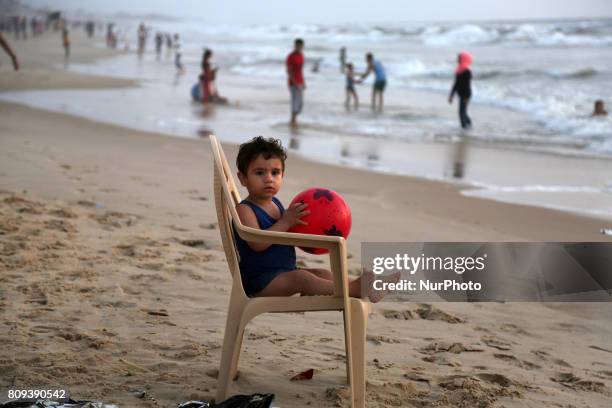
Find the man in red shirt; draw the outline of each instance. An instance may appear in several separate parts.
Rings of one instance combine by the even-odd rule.
[[[303,90],[305,89],[305,85],[303,73],[304,57],[302,51],[304,47],[304,42],[300,37],[294,41],[294,50],[287,56],[286,63],[288,78],[288,82],[291,98],[291,121],[290,123],[292,127],[297,127],[297,115],[301,112],[303,104]]]

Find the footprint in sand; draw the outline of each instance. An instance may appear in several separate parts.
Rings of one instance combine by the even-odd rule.
[[[481,339],[486,345],[492,348],[493,348],[504,351],[511,350],[511,345],[507,342],[499,339],[493,336],[483,336]]]
[[[417,315],[411,310],[397,311],[399,310],[385,310],[381,309],[381,314],[382,314],[384,318],[388,319],[407,320],[413,320],[417,318]]]
[[[597,371],[598,374],[600,378],[607,378],[612,379],[612,371],[608,371],[604,370],[605,371]]]
[[[137,264],[136,267],[140,269],[154,271],[160,271],[164,268],[165,264],[163,263],[149,263],[145,263]],[[161,276],[157,274],[153,275],[138,275],[130,276],[130,279],[136,279],[141,278],[145,276],[151,276],[151,279],[157,280],[161,282],[163,281],[167,281],[168,279]]]
[[[447,352],[457,354],[464,352],[481,352],[485,350],[477,345],[465,345],[459,342],[452,343],[450,342],[432,342],[419,351],[425,354],[430,354],[442,352]]]
[[[176,239],[180,244],[194,248],[205,249],[211,249],[211,246],[202,239]]]
[[[171,265],[165,268],[164,271],[170,273],[180,275],[184,275],[191,279],[199,281],[205,279],[197,272],[189,268],[179,267]],[[219,283],[224,281],[226,279],[219,278],[215,279],[214,277],[210,279],[209,278],[208,282],[214,282]]]
[[[548,360],[548,358],[550,355],[547,351],[541,350],[531,350],[531,352],[543,360]]]
[[[380,345],[384,343],[391,344],[395,344],[400,343],[400,340],[390,337],[379,335],[366,335],[366,340],[373,343],[373,344]]]
[[[517,335],[530,335],[530,333],[529,333],[517,325],[513,324],[503,324],[499,326],[500,330],[504,331],[505,332]]]
[[[78,215],[71,210],[69,209],[64,208],[60,208],[60,209],[53,210],[49,212],[49,214],[60,218],[73,219],[78,218]]]
[[[498,359],[508,362],[516,366],[530,370],[533,369],[538,369],[542,367],[532,362],[519,359],[513,355],[509,354],[498,353],[494,353],[493,356]]]
[[[439,365],[451,366],[452,367],[458,367],[462,365],[458,362],[453,360],[444,355],[432,355],[421,358],[423,361]]]
[[[135,224],[137,220],[142,219],[142,216],[133,215],[115,211],[108,211],[103,214],[90,214],[90,218],[96,221],[102,226],[108,229],[117,228],[127,227],[131,226]]]
[[[162,355],[167,357],[179,360],[190,359],[202,356],[208,356],[206,349],[201,348],[196,345],[188,345],[181,350],[169,355],[168,354]]]
[[[78,203],[77,204],[83,207],[91,208],[96,206],[96,203],[91,201],[85,200],[80,200],[76,202]]]
[[[553,362],[554,363],[560,366],[568,368],[572,368],[572,366],[564,360],[562,359],[557,358],[552,360]]]
[[[429,304],[420,304],[417,308],[412,310],[410,309],[402,311],[390,310],[386,310],[382,311],[383,316],[388,319],[413,320],[418,318],[426,320],[435,320],[442,321],[453,324],[461,323],[465,323],[465,320],[456,316],[447,313]]]
[[[213,230],[218,228],[218,224],[216,223],[211,223],[207,224],[199,224],[199,228],[207,230]]]
[[[154,245],[140,244],[140,246],[136,239],[133,243],[120,244],[114,247],[116,253],[122,256],[133,258],[136,260],[143,260],[160,258],[162,256],[162,252],[160,250],[150,248]]]
[[[4,199],[3,202],[13,209],[18,213],[23,214],[27,214],[38,215],[42,214],[44,209],[45,209],[45,205],[41,203],[29,200],[14,195]]]
[[[416,309],[416,313],[423,319],[428,320],[438,320],[453,324],[460,323],[465,323],[465,320],[456,316],[447,313],[431,305],[427,304],[422,304]]]
[[[54,333],[58,330],[57,327],[51,326],[42,325],[38,325],[30,328],[29,331],[35,333],[43,334]]]
[[[189,253],[182,253],[182,256],[174,260],[175,263],[180,264],[186,263],[187,264],[193,264],[201,268],[201,263],[206,263],[216,258],[212,254]]]
[[[165,317],[169,317],[169,314],[167,310],[165,309],[148,309],[144,308],[140,310],[143,312],[144,312],[149,315],[156,316]]]
[[[166,226],[168,228],[174,231],[181,232],[187,232],[191,231],[187,228],[179,227],[173,224]]]
[[[578,390],[594,392],[599,393],[604,393],[605,389],[605,384],[601,382],[581,379],[572,373],[568,372],[559,372],[549,379],[564,386],[570,388],[574,390]]]
[[[588,347],[596,350],[603,351],[608,353],[612,353],[612,350],[610,350],[606,348],[594,345],[592,345]]]

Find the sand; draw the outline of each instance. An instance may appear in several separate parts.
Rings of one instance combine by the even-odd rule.
[[[74,397],[101,400],[129,407],[172,406],[189,399],[208,399],[214,397],[231,278],[222,252],[213,204],[211,151],[207,139],[189,140],[130,130],[55,113],[0,103],[0,320],[0,389],[36,387],[68,388]],[[446,303],[422,304],[382,302],[376,305],[368,323],[367,380],[368,407],[448,407],[609,407],[612,400],[612,307],[608,304],[480,304]],[[461,195],[455,185],[318,164],[291,156],[286,166],[290,171],[279,197],[286,203],[298,192],[315,184],[329,186],[344,195],[352,208],[354,224],[349,243],[351,271],[359,270],[360,243],[365,241],[514,240],[600,241],[604,221],[547,209],[506,204]],[[275,406],[347,406],[341,316],[337,312],[259,316],[247,328],[234,393],[272,392],[277,395]],[[112,79],[85,78],[42,64],[37,70],[50,87],[127,85]],[[299,255],[299,262],[309,266],[325,266],[327,258]],[[16,49],[22,61],[35,60],[36,45]],[[290,382],[295,373],[314,368],[313,380]],[[2,90],[14,74],[2,65]],[[23,88],[42,86],[34,77],[23,79]],[[226,154],[235,158],[236,146],[225,144]],[[92,58],[105,56],[90,46]],[[24,62],[23,75],[31,69]]]

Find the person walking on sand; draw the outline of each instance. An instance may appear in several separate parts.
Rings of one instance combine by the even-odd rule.
[[[458,64],[455,73],[455,80],[448,99],[450,105],[452,103],[455,92],[459,97],[459,117],[462,129],[468,129],[472,127],[472,123],[467,111],[472,92],[471,91],[471,82],[472,74],[469,68],[472,62],[472,55],[466,52],[461,52],[458,56]]]
[[[15,71],[19,71],[19,65],[18,60],[16,55],[9,44],[5,39],[2,34],[2,32],[0,32],[0,45],[4,51],[8,54],[12,61],[13,67]]]
[[[375,78],[372,90],[371,104],[372,110],[382,112],[383,108],[383,94],[386,87],[386,73],[382,63],[378,60],[374,59],[373,53],[367,53],[366,56],[367,69],[361,76],[361,82],[372,72],[374,72]],[[378,109],[376,102],[378,98]]]
[[[286,62],[286,66],[288,78],[288,83],[291,99],[291,118],[290,123],[291,127],[297,127],[297,116],[302,111],[303,103],[303,92],[305,88],[305,83],[303,74],[304,56],[303,54],[304,42],[300,37],[294,40],[294,49],[287,57]]]
[[[346,65],[346,46],[345,48],[344,46],[340,48],[339,55],[339,60],[340,72],[343,73],[344,73]]]

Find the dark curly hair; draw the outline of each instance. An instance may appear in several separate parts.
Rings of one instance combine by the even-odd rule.
[[[263,136],[257,136],[247,142],[240,145],[236,161],[237,169],[246,176],[249,164],[253,161],[260,155],[262,155],[264,159],[277,158],[281,160],[283,173],[285,169],[285,161],[287,157],[286,151],[283,147],[280,140],[272,138],[265,139]]]

